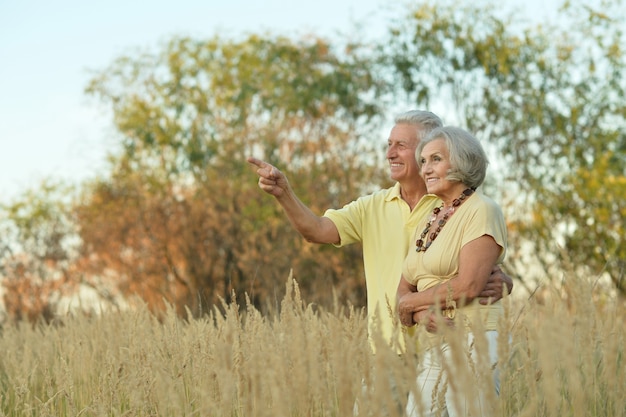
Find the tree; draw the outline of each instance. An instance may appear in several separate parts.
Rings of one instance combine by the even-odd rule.
[[[259,156],[289,172],[294,189],[316,213],[341,205],[388,182],[382,160],[380,126],[391,106],[428,108],[441,114],[446,122],[463,125],[483,140],[492,157],[494,177],[486,186],[491,194],[497,190],[510,220],[510,254],[531,253],[543,264],[574,264],[580,274],[607,275],[619,291],[626,292],[624,277],[625,241],[622,224],[626,214],[626,93],[622,0],[602,1],[602,11],[578,2],[565,2],[557,25],[529,25],[502,14],[488,4],[460,5],[450,1],[420,2],[390,26],[389,37],[370,49],[354,43],[339,47],[316,37],[293,40],[281,37],[251,35],[238,40],[174,38],[156,51],[121,57],[94,76],[86,91],[111,108],[121,146],[110,154],[110,174],[83,185],[79,199],[61,204],[44,190],[7,209],[3,258],[3,276],[43,278],[39,265],[51,265],[73,283],[91,277],[114,279],[125,294],[138,294],[155,309],[172,302],[181,314],[197,314],[234,294],[247,293],[257,308],[281,297],[275,293],[292,270],[307,300],[328,304],[334,301],[333,287],[339,300],[364,305],[361,251],[357,245],[339,250],[306,243],[295,233],[272,198],[259,191],[253,170],[244,160],[249,155]],[[28,258],[28,274],[10,262]],[[510,273],[523,266],[513,264]]]
[[[626,244],[622,223],[626,215],[626,62],[623,49],[624,41],[623,24],[625,20],[623,1],[604,1],[597,9],[582,2],[566,2],[559,13],[559,25],[521,25],[511,17],[499,17],[488,4],[460,5],[454,2],[419,2],[408,14],[393,25],[390,37],[383,50],[384,61],[391,65],[404,90],[418,103],[435,102],[455,111],[458,122],[489,142],[496,157],[494,165],[503,190],[502,201],[507,201],[513,245],[522,239],[532,245],[532,251],[541,262],[558,261],[561,266],[575,264],[583,273],[598,276],[607,273],[617,289],[626,294],[624,275]]]
[[[234,289],[240,295],[246,290],[255,304],[274,299],[276,284],[282,288],[291,268],[308,299],[332,301],[333,294],[326,289],[336,285],[340,298],[363,303],[360,250],[333,251],[304,242],[291,228],[274,201],[256,188],[256,176],[244,159],[253,153],[289,170],[296,189],[318,211],[347,202],[379,180],[377,129],[380,111],[375,101],[382,89],[357,45],[349,45],[337,54],[326,41],[315,38],[299,40],[254,36],[238,41],[215,38],[206,41],[174,38],[159,53],[120,58],[94,78],[86,90],[112,107],[115,125],[121,136],[121,154],[111,155],[111,177],[90,184],[77,208],[85,267],[95,273],[115,269],[128,293],[140,294],[155,307],[164,299],[177,305],[181,312],[188,306],[195,315],[222,298],[228,301]]]
[[[72,190],[70,186],[45,180],[38,189],[27,190],[13,201],[0,206],[0,277],[2,277],[3,303],[9,319],[14,320],[27,319],[34,322],[41,319],[50,321],[54,316],[57,303],[61,296],[70,294],[75,291],[78,283],[72,279],[73,262],[77,255],[78,239],[70,209]]]

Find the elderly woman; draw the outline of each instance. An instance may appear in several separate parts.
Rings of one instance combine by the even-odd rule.
[[[430,316],[434,310],[454,328],[466,331],[469,349],[473,346],[477,331],[486,333],[490,364],[497,362],[497,323],[503,312],[500,302],[482,306],[476,298],[488,279],[493,265],[502,262],[506,249],[506,226],[502,211],[495,202],[475,190],[484,182],[488,163],[484,150],[476,138],[461,128],[443,127],[434,130],[422,140],[416,151],[418,164],[429,193],[434,194],[442,200],[442,205],[435,208],[423,226],[417,228],[415,246],[406,257],[397,293],[399,318],[405,326],[411,326],[423,322],[425,326],[419,326],[420,344],[424,350],[417,379],[419,399],[410,394],[407,412],[409,416],[447,415],[451,417],[466,415],[471,408],[479,407],[479,415],[489,415],[489,411],[485,409],[484,390],[477,396],[469,393],[477,387],[460,386],[451,373],[449,361],[453,352]],[[494,370],[495,391],[499,393],[499,383]],[[462,354],[468,364],[467,354]]]

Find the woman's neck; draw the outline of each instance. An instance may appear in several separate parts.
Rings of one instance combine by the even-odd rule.
[[[470,188],[466,185],[462,183],[459,183],[440,195],[436,195],[443,201],[444,208],[448,208],[452,207],[454,203],[464,191]]]

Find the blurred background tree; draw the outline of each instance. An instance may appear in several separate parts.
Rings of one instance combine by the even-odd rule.
[[[380,111],[375,100],[385,85],[378,85],[367,62],[363,62],[355,45],[336,53],[323,39],[311,38],[298,41],[254,35],[240,41],[215,38],[208,41],[173,39],[160,53],[121,58],[95,78],[87,90],[112,106],[116,127],[122,135],[122,152],[112,158],[112,177],[90,186],[77,210],[84,254],[94,275],[113,267],[124,279],[125,292],[137,294],[157,307],[164,299],[196,314],[224,299],[229,301],[233,290],[242,295],[245,290],[256,305],[281,298],[273,293],[278,283],[280,289],[291,269],[311,301],[332,302],[332,287],[338,287],[341,299],[359,303],[363,298],[358,248],[342,252],[305,243],[290,227],[271,198],[259,192],[246,156],[257,155],[289,171],[298,194],[308,197],[315,211],[345,203],[381,178],[381,161],[375,158],[379,143],[370,142],[372,135],[365,135],[375,124]]]
[[[365,305],[361,251],[358,246],[341,249],[309,244],[294,232],[276,202],[257,188],[255,171],[244,159],[251,154],[285,169],[298,195],[317,213],[340,206],[369,191],[390,185],[383,153],[392,113],[412,108],[429,108],[449,123],[465,127],[482,139],[493,160],[485,190],[502,204],[510,224],[510,251],[506,270],[531,289],[535,279],[560,279],[559,271],[576,269],[576,276],[609,277],[613,288],[624,294],[626,191],[626,90],[622,0],[603,1],[599,10],[580,2],[566,2],[554,24],[527,24],[487,2],[468,5],[449,1],[421,1],[399,10],[386,38],[368,46],[341,39],[331,41],[311,36],[297,39],[268,35],[250,35],[241,39],[207,39],[173,38],[159,49],[121,57],[95,75],[85,91],[111,109],[120,147],[110,153],[110,174],[82,185],[70,202],[45,187],[2,209],[2,263],[6,301],[20,288],[5,283],[53,279],[38,268],[44,264],[62,271],[65,282],[90,282],[93,287],[106,278],[125,296],[138,295],[156,310],[171,302],[181,314],[200,314],[221,300],[246,293],[260,309],[280,300],[284,281],[292,270],[306,300],[327,305],[336,301]],[[28,274],[15,267],[18,257],[29,260]],[[531,265],[544,266],[534,273]]]
[[[17,320],[27,319],[33,321],[40,319],[47,321],[52,320],[56,314],[60,297],[74,292],[80,280],[75,272],[74,263],[80,244],[76,232],[76,221],[72,218],[73,186],[46,181],[36,190],[27,190],[14,202],[0,205],[0,260],[0,275],[2,279],[4,309],[8,316]]]
[[[626,212],[626,64],[624,52],[626,14],[621,1],[601,1],[601,7],[593,8],[582,2],[565,2],[554,25],[523,26],[514,14],[500,18],[482,4],[461,5],[453,2],[422,2],[392,26],[390,42],[385,45],[383,57],[394,69],[399,83],[416,105],[430,101],[447,104],[454,122],[466,127],[491,146],[492,153],[491,174],[500,194],[499,200],[507,206],[511,246],[509,270],[518,272],[520,279],[532,277],[528,264],[539,264],[546,268],[539,275],[544,278],[550,264],[575,271],[583,276],[599,277],[606,275],[622,294],[626,294],[624,275],[626,248],[623,225]]]

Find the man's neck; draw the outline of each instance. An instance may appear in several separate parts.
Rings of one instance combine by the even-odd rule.
[[[427,194],[427,190],[425,184],[422,182],[418,183],[400,184],[400,190],[402,199],[408,204],[412,211],[419,201]]]

